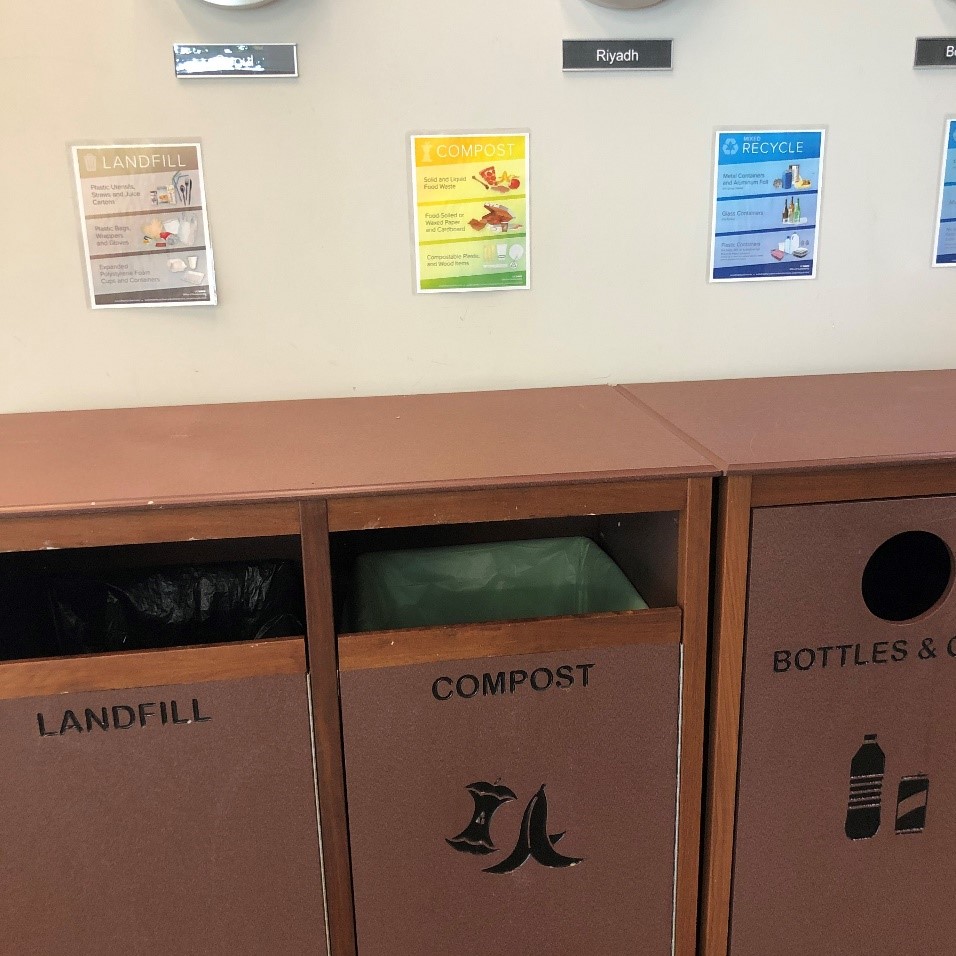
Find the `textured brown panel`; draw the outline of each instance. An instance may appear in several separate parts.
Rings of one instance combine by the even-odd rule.
[[[627,391],[682,432],[728,473],[802,470],[828,466],[842,467],[893,462],[956,461],[956,371],[947,370],[647,384],[627,386]]]
[[[632,646],[348,672],[341,676],[351,842],[360,956],[466,956],[547,954],[551,956],[671,956],[674,879],[679,648],[675,646]],[[512,694],[437,701],[432,692],[435,678],[522,670],[592,663],[586,688],[578,671],[575,686],[536,692],[526,683]],[[511,873],[483,872],[509,858],[518,840],[522,817],[543,784],[548,803],[547,834],[565,834],[553,851],[584,862],[563,869],[544,866],[534,855]],[[457,852],[446,841],[464,830],[477,806],[465,787],[480,782],[509,787],[515,796],[496,811],[488,829],[497,850],[484,856]]]
[[[878,620],[867,609],[860,594],[863,569],[877,547],[892,536],[910,530],[931,531],[956,546],[956,498],[935,498],[761,509],[754,512],[746,650],[730,953],[734,956],[804,956],[808,954],[950,956],[956,936],[953,865],[956,854],[956,658],[947,653],[947,642],[956,635],[956,598],[952,593],[933,611],[914,622],[899,624]],[[886,756],[881,828],[873,838],[850,840],[845,833],[851,761],[867,734],[875,734]],[[929,805],[925,833],[900,835],[894,832],[897,789],[902,777],[929,774]],[[811,668],[774,673],[774,651],[847,646],[845,667],[842,649],[827,651],[828,667],[822,667],[822,650]],[[924,639],[934,639],[937,658],[920,659]],[[893,642],[907,641],[905,659],[893,662]],[[808,667],[810,653],[800,656]]]
[[[61,658],[0,662],[0,700],[108,689],[148,687],[160,684],[187,684],[281,674],[306,674],[304,641],[300,638],[281,638],[272,640],[154,650],[99,654]]]
[[[5,464],[0,481],[0,513],[143,505],[148,501],[165,504],[416,489],[424,487],[486,487],[571,478],[663,477],[713,473],[713,467],[654,418],[607,386],[456,394],[6,415],[0,417],[0,458]]]
[[[274,676],[235,681],[16,700],[0,703],[0,765],[4,766],[0,812],[1,951],[6,954],[115,956],[124,953],[201,953],[205,956],[234,956],[239,953],[324,954],[326,948],[306,684],[304,676]],[[84,709],[155,703],[146,727],[86,731]],[[158,703],[177,701],[179,719],[193,718],[193,699],[205,721],[163,726]],[[47,731],[58,733],[66,708],[75,712],[85,729],[41,738],[36,713],[43,713]]]

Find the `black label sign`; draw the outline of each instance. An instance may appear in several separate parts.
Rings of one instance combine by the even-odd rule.
[[[88,734],[154,726],[171,726],[197,724],[211,721],[212,717],[202,713],[199,699],[193,698],[190,703],[182,703],[177,700],[91,707],[83,709],[69,709],[51,714],[40,712],[35,716],[40,737],[62,737],[73,733]]]
[[[927,37],[917,38],[914,68],[951,67],[956,67],[956,37]]]
[[[651,40],[563,40],[563,71],[638,70],[672,70],[673,39],[655,39]]]
[[[773,673],[795,673],[829,668],[834,669],[851,668],[873,664],[898,664],[951,659],[956,660],[956,637],[946,639],[931,636],[914,640],[902,638],[892,642],[886,641],[781,649],[773,651]]]
[[[437,701],[445,701],[456,697],[468,699],[478,696],[486,697],[513,694],[530,689],[539,692],[555,689],[566,689],[577,685],[587,689],[590,679],[590,670],[596,666],[592,663],[562,665],[556,668],[540,667],[533,670],[517,669],[509,671],[487,672],[480,674],[466,673],[456,677],[440,676],[432,683],[432,694]]]

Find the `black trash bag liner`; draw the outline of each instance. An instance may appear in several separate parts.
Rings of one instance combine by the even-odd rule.
[[[305,634],[305,609],[301,567],[285,560],[253,563],[231,563],[115,571],[93,577],[57,575],[46,578],[43,589],[30,586],[28,598],[38,616],[46,620],[43,636],[33,632],[34,649],[30,654],[10,654],[11,647],[0,647],[0,657],[23,656],[73,655],[244,641]],[[10,642],[14,650],[25,642]],[[3,627],[0,638],[7,638]]]
[[[0,572],[0,660],[18,660],[54,656],[58,653],[49,589],[43,576],[4,573]]]

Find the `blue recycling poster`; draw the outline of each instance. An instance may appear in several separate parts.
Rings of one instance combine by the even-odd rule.
[[[956,264],[956,120],[948,120],[946,128],[947,132],[944,151],[936,234],[934,250],[934,266],[946,266]]]
[[[716,135],[714,207],[710,269],[711,282],[809,278],[816,277],[825,130],[766,131],[719,131]]]

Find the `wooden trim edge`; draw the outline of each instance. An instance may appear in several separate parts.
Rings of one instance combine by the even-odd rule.
[[[298,535],[300,531],[299,508],[295,502],[248,504],[213,504],[67,514],[36,515],[21,517],[0,515],[0,552],[35,551],[101,546],[113,546],[198,540],[226,539]]]
[[[678,511],[684,506],[686,478],[663,478],[622,481],[588,482],[456,491],[441,490],[333,497],[328,500],[329,527],[331,531],[367,530],[392,527],[402,527],[602,514],[662,511]]]
[[[726,478],[720,485],[715,576],[715,599],[710,711],[710,731],[705,819],[701,924],[701,956],[727,956],[729,943],[741,709],[741,702],[750,540],[752,482],[750,476]]]
[[[681,749],[677,860],[676,906],[674,956],[695,956],[698,951],[698,927],[702,818],[703,768],[705,745],[705,723],[710,580],[711,520],[713,481],[708,478],[687,480],[687,508],[681,516],[679,558],[678,595],[683,611],[683,647]]]
[[[779,506],[890,498],[918,497],[956,494],[956,464],[949,462],[917,465],[896,465],[823,470],[794,474],[770,474],[753,476],[752,507]]]
[[[637,644],[680,644],[682,613],[679,607],[576,616],[568,616],[440,627],[344,634],[339,636],[339,667],[342,672],[358,670],[505,656],[519,656],[584,648],[622,646]]]
[[[322,498],[301,502],[302,551],[308,626],[309,678],[312,694],[312,713],[324,887],[330,956],[355,956],[357,949],[349,840],[343,744],[339,695],[336,647],[333,619],[331,565],[326,502]]]
[[[305,638],[295,637],[265,640],[126,652],[3,662],[0,666],[0,701],[54,695],[239,680],[256,677],[306,673]]]

